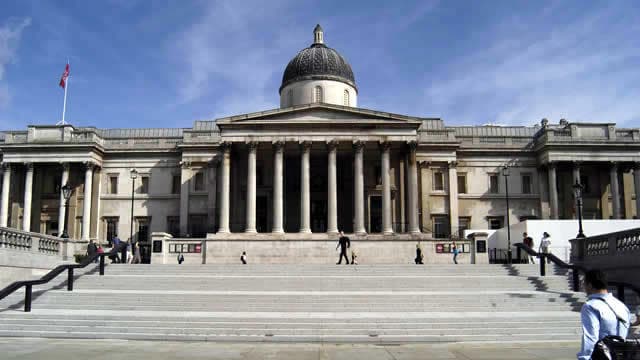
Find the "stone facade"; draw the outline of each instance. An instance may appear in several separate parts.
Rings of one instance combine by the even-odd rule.
[[[167,232],[176,237],[250,239],[258,233],[268,233],[278,242],[283,233],[298,233],[301,239],[314,234],[335,235],[339,229],[365,240],[368,234],[384,234],[386,238],[407,241],[456,238],[463,230],[501,227],[506,224],[506,181],[509,189],[509,219],[512,224],[523,219],[569,219],[575,217],[572,185],[578,180],[584,187],[584,216],[589,219],[632,218],[638,216],[640,185],[640,129],[617,128],[614,123],[584,123],[561,120],[555,125],[543,119],[540,125],[530,127],[496,126],[446,126],[442,119],[407,116],[323,102],[313,102],[307,91],[327,80],[310,80],[307,73],[301,83],[309,103],[206,121],[196,121],[190,129],[108,129],[61,126],[29,126],[26,130],[6,131],[0,139],[2,174],[0,198],[0,226],[58,235],[66,218],[61,186],[68,183],[74,190],[68,206],[68,227],[71,238],[106,240],[117,234],[123,239],[139,240],[148,247],[152,232]],[[504,165],[510,170],[508,178],[502,175]],[[288,80],[287,86],[295,88],[297,81]],[[138,171],[135,180],[131,178],[131,169]]]

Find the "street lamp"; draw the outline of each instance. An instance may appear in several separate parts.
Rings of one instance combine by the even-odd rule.
[[[69,212],[68,210],[70,197],[71,197],[73,192],[73,188],[67,183],[61,188],[63,197],[64,197],[65,203],[65,216],[64,221],[63,232],[61,236],[61,238],[69,238],[68,231],[68,220]]]
[[[579,227],[579,231],[576,237],[577,238],[584,238],[586,237],[584,233],[583,234],[582,219],[582,208],[583,204],[582,201],[582,197],[583,185],[581,185],[576,179],[576,183],[572,186],[574,191],[574,195],[576,200],[576,205],[578,217]]]
[[[508,246],[507,257],[508,265],[512,263],[511,243],[510,230],[509,201],[508,182],[508,178],[510,174],[508,166],[504,164],[502,171],[502,175],[504,176],[505,182],[506,206],[506,218],[507,234]]]
[[[138,176],[138,172],[134,167],[130,172],[130,177],[132,181],[132,188],[131,207],[130,230],[130,243],[133,243],[134,215],[134,210],[135,188],[135,181]],[[122,261],[126,263],[126,254],[127,248],[125,247],[122,251]]]

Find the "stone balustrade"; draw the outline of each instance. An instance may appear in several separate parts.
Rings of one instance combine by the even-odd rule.
[[[28,253],[46,255],[51,255],[58,256],[61,261],[67,260],[72,258],[74,253],[86,252],[86,241],[82,241],[70,239],[65,239],[53,236],[32,232],[28,232],[6,227],[0,227],[0,249],[5,250],[10,250]]]
[[[589,269],[600,269],[606,272],[611,280],[628,282],[640,287],[640,262],[637,260],[640,255],[640,228],[633,229],[584,238],[571,240],[571,263],[583,266]]]

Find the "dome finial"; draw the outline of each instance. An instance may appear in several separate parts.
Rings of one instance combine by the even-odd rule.
[[[314,44],[324,44],[323,35],[323,30],[319,23],[318,23],[314,29]]]

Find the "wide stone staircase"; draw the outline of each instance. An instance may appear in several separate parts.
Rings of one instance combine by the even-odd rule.
[[[99,276],[96,268],[90,267],[76,275],[74,291],[68,292],[62,278],[56,283],[44,288],[34,288],[33,310],[29,313],[22,312],[24,292],[15,293],[0,302],[0,336],[23,337],[95,338],[166,340],[338,342],[380,342],[543,341],[578,340],[581,333],[579,311],[584,295],[570,291],[568,275],[550,265],[547,277],[538,277],[538,265],[353,265],[127,265],[107,265],[105,276]]]

